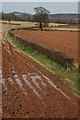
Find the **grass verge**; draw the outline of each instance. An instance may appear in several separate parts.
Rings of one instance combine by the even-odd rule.
[[[62,82],[63,81],[65,86],[71,91],[76,94],[80,93],[79,92],[78,87],[78,67],[75,66],[75,67],[69,70],[67,70],[62,66],[60,64],[56,63],[50,59],[48,58],[43,54],[35,50],[31,47],[26,45],[24,45],[18,41],[17,41],[14,39],[7,33],[5,36],[7,39],[8,40],[20,50],[32,57],[38,61],[51,71],[52,73],[61,78]]]

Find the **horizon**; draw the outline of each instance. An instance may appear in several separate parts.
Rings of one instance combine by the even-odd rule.
[[[51,14],[77,14],[78,12],[78,3],[77,2],[73,3],[75,2],[57,2],[59,3],[55,2],[43,2],[45,3],[39,2],[34,2],[36,3],[32,2],[6,2],[2,3],[2,12],[6,13],[17,12],[25,13],[34,14],[35,13],[34,10],[35,7],[39,7],[40,6],[45,8],[50,11]]]
[[[2,10],[3,13],[8,14],[17,12],[18,13],[24,13],[33,15],[35,15],[28,12],[23,12],[17,11],[7,12],[3,12]],[[50,13],[51,15],[55,14],[53,15],[62,14],[80,14],[78,13]]]

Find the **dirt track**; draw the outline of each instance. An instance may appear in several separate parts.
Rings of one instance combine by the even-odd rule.
[[[66,90],[64,88],[60,80],[54,76],[48,74],[47,71],[42,70],[42,68],[36,63],[29,58],[21,54],[14,50],[14,48],[8,43],[4,41],[3,40],[2,53],[3,56],[2,61],[2,67],[3,79],[2,77],[3,89],[2,103],[3,111],[3,118],[7,118],[5,117],[11,118],[15,117],[24,118],[38,118],[43,117],[48,118],[46,117],[61,118],[72,118],[77,117],[78,111],[78,98],[73,95]],[[60,87],[61,85],[61,89]]]
[[[71,56],[73,59],[74,57],[75,62],[78,63],[78,32],[53,32],[41,31],[43,32],[39,31],[32,31],[21,30],[13,32],[16,34],[14,35],[18,35],[20,36],[26,40],[33,42],[42,46],[43,46],[53,49],[58,50],[64,53],[66,53],[66,55]]]

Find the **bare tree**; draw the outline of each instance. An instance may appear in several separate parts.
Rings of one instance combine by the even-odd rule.
[[[35,13],[34,17],[35,21],[39,22],[39,27],[42,32],[42,23],[48,23],[49,21],[49,16],[50,12],[46,9],[43,7],[38,7],[34,8]]]

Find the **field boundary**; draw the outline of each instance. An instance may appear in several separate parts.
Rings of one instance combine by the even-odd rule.
[[[45,69],[49,71],[51,73],[55,75],[55,73],[53,73],[53,71],[48,68],[40,62],[33,57],[28,54],[27,54],[18,48],[8,40],[6,38],[5,36],[6,32],[5,32],[3,36],[6,41],[7,40],[7,43],[8,42],[15,48],[15,52],[16,51],[23,54],[33,60]]]
[[[52,66],[54,66],[54,69],[50,68],[51,67],[47,66],[51,64],[48,64],[48,61],[46,65],[44,62],[43,64],[42,59],[45,59],[45,61],[47,57],[43,58],[45,57],[39,58],[42,60],[37,59],[36,56],[32,56],[34,55],[27,53],[29,52],[25,52],[25,51],[19,47],[19,41],[17,41],[11,37],[9,36],[8,32],[5,32],[4,35],[4,40],[8,40],[6,41],[10,43],[8,44],[10,44],[14,47],[15,51],[25,55],[25,56],[30,58],[31,59],[40,66],[41,66],[44,71],[47,70],[45,71],[50,72],[48,73],[58,77],[63,82],[65,87],[66,87],[76,95],[77,95],[78,92],[77,83],[78,82],[76,70],[78,68],[74,68],[70,70],[66,70],[65,68],[60,65],[56,63],[51,63]],[[23,47],[24,45],[20,43],[22,46],[23,49]],[[55,68],[56,66],[57,68],[58,69]],[[18,43],[18,47],[17,45]],[[39,57],[41,57],[40,55]],[[61,73],[60,71],[61,69]],[[71,88],[70,86],[71,84]],[[74,81],[75,80],[77,81]]]
[[[21,36],[15,35],[14,34],[13,30],[14,31],[15,30],[26,29],[30,30],[32,28],[16,28],[18,29],[13,29],[9,30],[9,34],[15,39],[17,40],[15,41],[18,41],[25,45],[31,46],[31,47],[39,52],[42,52],[40,53],[44,54],[49,58],[55,62],[58,62],[56,63],[60,64],[66,68],[70,68],[73,67],[74,61],[74,59],[66,55],[66,54],[56,50],[49,49],[47,48],[34,43],[24,39],[25,38],[21,38]]]

